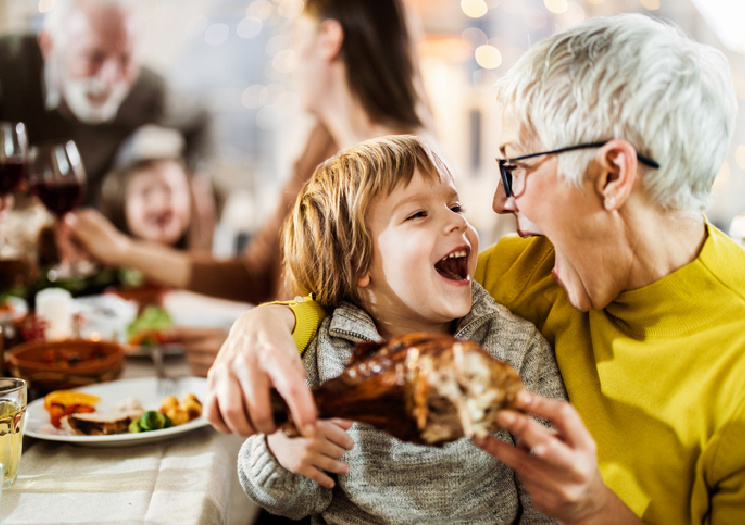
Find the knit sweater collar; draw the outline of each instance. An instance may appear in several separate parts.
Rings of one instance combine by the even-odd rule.
[[[365,341],[378,341],[382,339],[378,332],[373,320],[367,312],[350,302],[344,302],[332,312],[329,328],[330,335],[347,339],[354,342]],[[472,331],[474,326],[496,309],[496,305],[490,298],[489,293],[478,284],[474,282],[471,287],[472,303],[471,311],[463,317],[458,319],[456,323],[456,335],[466,336],[462,333]]]

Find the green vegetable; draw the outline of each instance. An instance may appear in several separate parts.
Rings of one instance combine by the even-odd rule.
[[[143,333],[162,331],[170,328],[173,324],[172,320],[168,312],[162,308],[152,305],[145,307],[135,320],[130,323],[127,328],[127,334],[130,339],[135,338],[138,334]]]
[[[138,424],[140,429],[146,432],[171,427],[172,423],[168,416],[160,412],[150,410],[152,411],[146,411],[139,419]]]
[[[143,431],[139,425],[139,418],[132,420],[129,425],[128,428],[129,433],[139,433],[143,432]]]

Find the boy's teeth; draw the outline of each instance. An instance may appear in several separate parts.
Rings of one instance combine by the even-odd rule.
[[[443,257],[442,260],[446,260],[450,258],[455,258],[464,257],[468,256],[466,250],[463,250],[459,251],[453,252]]]

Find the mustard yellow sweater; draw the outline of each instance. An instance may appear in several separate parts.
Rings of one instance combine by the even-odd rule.
[[[745,251],[712,226],[708,226],[708,235],[698,259],[650,286],[623,293],[603,311],[580,312],[571,306],[565,294],[552,280],[553,248],[545,238],[507,238],[480,254],[476,278],[501,304],[538,325],[541,332],[553,344],[568,394],[598,444],[600,468],[605,481],[645,522],[664,524],[745,524]]]

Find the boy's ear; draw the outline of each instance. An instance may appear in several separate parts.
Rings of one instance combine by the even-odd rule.
[[[356,282],[358,287],[363,288],[369,286],[370,282],[370,274],[366,272],[363,276],[359,277],[358,277]]]
[[[635,149],[627,140],[615,139],[606,143],[600,150],[600,174],[595,184],[596,189],[605,209],[609,211],[618,209],[628,198],[632,190],[637,177],[637,172],[639,165]]]
[[[324,57],[330,61],[335,60],[340,54],[344,36],[344,32],[342,26],[337,20],[331,19],[321,21],[319,28],[320,41],[321,47]]]

